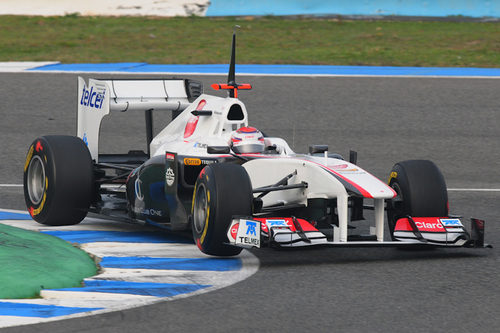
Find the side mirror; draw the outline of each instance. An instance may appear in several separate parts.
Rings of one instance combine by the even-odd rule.
[[[266,151],[270,151],[277,152],[277,147],[274,143],[274,145],[268,146],[266,147]]]
[[[310,146],[309,147],[309,154],[312,155],[319,153],[323,153],[326,151],[328,151],[328,145],[312,145]]]
[[[357,152],[352,150],[350,150],[349,153],[349,162],[355,164],[357,164]]]
[[[207,153],[210,154],[229,154],[230,152],[230,147],[228,146],[208,146],[207,149]]]

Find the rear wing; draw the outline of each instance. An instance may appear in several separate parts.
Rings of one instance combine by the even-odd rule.
[[[98,161],[100,124],[103,118],[111,112],[118,111],[122,112],[129,111],[146,111],[146,128],[148,139],[148,148],[152,137],[152,111],[172,111],[174,117],[182,111],[195,99],[202,93],[203,88],[201,82],[185,79],[157,79],[123,80],[118,79],[106,80],[89,79],[88,85],[83,78],[79,77],[78,82],[77,134],[87,145],[93,160]]]

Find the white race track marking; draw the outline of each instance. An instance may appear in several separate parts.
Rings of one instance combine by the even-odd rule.
[[[58,64],[58,62],[30,62],[26,61],[28,62],[0,62],[0,71],[3,72],[23,72],[32,68],[36,68],[37,67]]]
[[[97,242],[95,243],[88,243],[80,245],[82,249],[99,257],[111,256],[114,257],[145,256],[160,258],[163,257],[177,258],[189,256],[191,258],[210,258],[210,256],[201,253],[199,249],[191,244],[169,243],[127,243],[105,242]]]
[[[241,65],[237,68],[239,76],[282,77],[350,77],[369,78],[373,77],[380,78],[429,78],[434,79],[438,78],[475,79],[500,79],[500,72],[495,68],[441,68],[409,67],[361,66],[323,66],[291,65]],[[138,63],[94,64],[61,64],[57,62],[0,62],[0,72],[62,73],[85,74],[125,74],[129,76],[136,75],[180,75],[225,76],[227,69],[218,65],[178,65]]]
[[[288,74],[252,73],[238,72],[237,76],[260,77],[292,77],[337,78],[394,78],[427,79],[487,79],[496,80],[500,79],[500,76],[469,76],[465,75],[461,76],[448,75],[381,75],[359,74],[296,74],[292,73]],[[182,76],[186,75],[201,76],[217,76],[226,77],[228,73],[221,73],[215,72],[211,73],[203,72],[161,72],[137,72],[115,71],[107,71],[103,73],[110,75],[122,75],[133,76],[156,75],[161,75]],[[29,73],[33,73],[44,74],[48,73],[53,74],[65,74],[69,73],[83,75],[89,74],[98,75],[102,75],[103,71],[81,71],[53,70],[49,71],[41,70],[30,70]]]
[[[500,189],[489,189],[471,188],[449,188],[448,191],[461,192],[500,192]]]
[[[102,259],[100,274],[84,280],[85,287],[56,290],[41,290],[41,299],[24,299],[20,300],[2,299],[0,303],[11,304],[13,309],[18,307],[38,309],[43,307],[68,309],[83,308],[99,308],[96,310],[70,314],[55,314],[45,319],[35,315],[13,316],[7,311],[0,315],[0,327],[23,325],[91,315],[143,306],[149,304],[192,296],[225,287],[248,278],[258,270],[259,260],[248,251],[243,251],[237,259],[223,260],[204,255],[194,245],[183,242],[160,242],[156,237],[152,243],[147,242],[147,238],[140,242],[111,241],[95,242],[84,241],[79,245],[82,249]],[[54,231],[71,235],[83,232],[117,232],[122,235],[141,235],[149,231],[156,235],[162,231],[138,225],[93,218],[87,218],[78,225],[59,227],[47,227],[30,220],[0,220],[3,224],[41,232]],[[26,214],[26,212],[2,209],[0,212],[19,214]],[[152,260],[153,266],[139,267],[144,260]],[[167,261],[156,269],[154,260]],[[121,259],[125,260],[125,267],[107,267],[122,263]],[[108,258],[112,258],[113,264],[105,264]],[[171,260],[175,265],[169,266]],[[170,237],[165,233],[166,240]]]

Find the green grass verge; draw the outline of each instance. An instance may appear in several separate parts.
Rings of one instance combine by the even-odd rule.
[[[203,18],[197,17],[177,18],[127,17],[82,17],[71,15],[63,17],[2,16],[0,20],[0,61],[38,61],[53,60],[65,63],[142,62],[170,64],[223,63],[228,61],[232,27],[236,24],[241,26],[238,41],[238,64],[319,64],[342,65],[494,67],[500,67],[500,23],[496,22],[396,21],[350,21],[334,19],[288,19],[267,17],[259,18]]]
[[[38,296],[41,289],[51,289],[75,287],[80,287],[83,279],[97,274],[97,268],[93,260],[83,251],[56,237],[0,224],[0,299],[32,298]]]

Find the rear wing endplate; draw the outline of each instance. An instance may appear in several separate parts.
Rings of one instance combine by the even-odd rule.
[[[203,92],[201,83],[185,79],[162,79],[132,80],[103,80],[89,79],[88,85],[83,78],[79,77],[78,82],[77,134],[87,145],[93,159],[98,162],[99,132],[102,119],[112,111],[118,111],[122,112],[129,111],[166,111],[181,112],[197,97]]]

